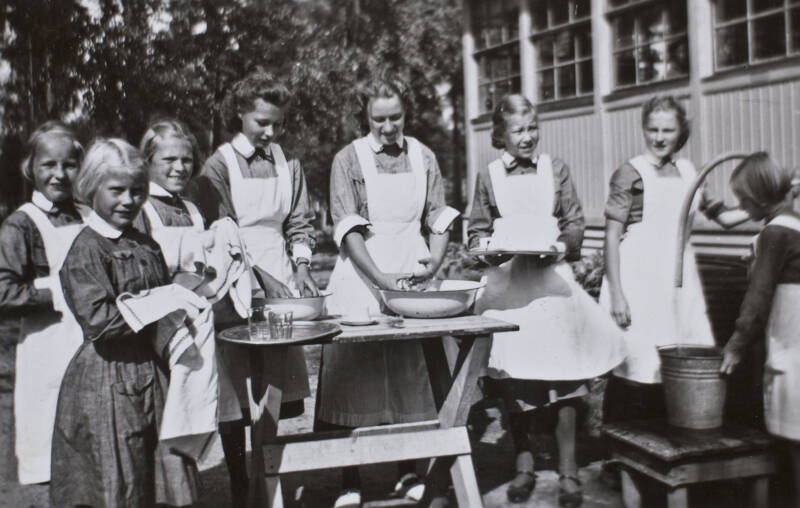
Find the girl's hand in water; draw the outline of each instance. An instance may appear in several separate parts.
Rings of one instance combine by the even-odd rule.
[[[294,296],[291,292],[288,287],[259,267],[253,265],[253,269],[259,282],[263,289],[267,298],[291,298]]]

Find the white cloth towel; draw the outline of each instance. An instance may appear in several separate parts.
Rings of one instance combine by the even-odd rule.
[[[214,268],[217,272],[216,278],[209,282],[208,286],[215,296],[211,298],[212,303],[221,299],[229,293],[235,309],[241,317],[246,318],[251,304],[252,286],[250,275],[250,270],[245,253],[244,244],[237,225],[231,218],[226,217],[211,224],[208,230],[214,233],[214,244],[205,249],[206,264]]]

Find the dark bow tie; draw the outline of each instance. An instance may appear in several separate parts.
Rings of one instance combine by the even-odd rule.
[[[274,160],[272,154],[267,152],[261,148],[255,148],[253,154],[247,159],[249,163],[259,158],[267,161],[273,164]]]
[[[512,170],[518,167],[527,168],[535,168],[537,164],[529,158],[515,157],[510,163],[506,165],[507,169]]]

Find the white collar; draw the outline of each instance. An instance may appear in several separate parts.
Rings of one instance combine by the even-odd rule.
[[[675,163],[674,158],[671,158],[665,161],[660,160],[654,155],[647,151],[645,151],[643,156],[647,162],[657,169],[662,167],[668,163]]]
[[[162,197],[174,198],[176,196],[171,193],[158,184],[150,180],[149,185],[149,194],[153,196]]]
[[[85,223],[102,236],[111,239],[117,239],[122,235],[122,231],[113,226],[102,218],[93,210],[85,219]]]
[[[55,204],[47,198],[44,194],[37,190],[34,190],[32,194],[31,202],[36,206],[45,212],[50,212],[55,206]]]
[[[516,166],[516,157],[506,151],[504,151],[501,157],[502,162],[506,168],[511,168]],[[535,166],[538,162],[539,155],[540,154],[536,153],[532,155],[530,159]]]
[[[240,154],[246,159],[250,159],[253,155],[256,149],[253,145],[247,138],[243,133],[239,133],[231,140],[231,144],[236,151]],[[271,148],[268,147],[265,151],[267,154],[271,153]]]
[[[371,149],[376,153],[378,153],[382,150],[384,145],[370,133],[367,136],[367,141]],[[404,136],[401,133],[396,140],[396,145],[401,149],[403,149],[405,142]]]

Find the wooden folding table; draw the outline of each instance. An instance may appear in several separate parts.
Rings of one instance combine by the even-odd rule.
[[[481,507],[482,503],[472,463],[470,443],[465,425],[470,407],[479,397],[477,379],[488,360],[493,333],[519,330],[517,325],[481,316],[462,316],[442,319],[402,319],[381,318],[377,324],[363,327],[343,326],[340,335],[333,332],[308,340],[294,343],[316,343],[349,344],[415,340],[422,343],[439,419],[430,421],[359,428],[349,432],[324,432],[277,436],[278,420],[281,398],[281,386],[263,384],[261,377],[263,367],[261,354],[251,354],[247,384],[250,399],[252,456],[250,490],[248,494],[248,507],[270,506],[274,508],[283,507],[280,476],[285,473],[427,458],[432,459],[429,471],[435,467],[448,464],[459,507]],[[289,343],[277,341],[254,343],[238,340],[237,344],[247,348],[270,347],[270,354],[285,355]],[[237,335],[236,328],[220,333],[221,340]],[[282,375],[272,375],[273,379],[282,379]]]

